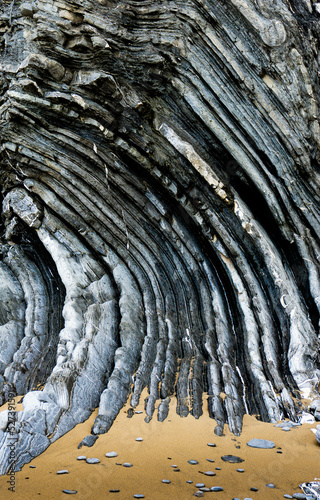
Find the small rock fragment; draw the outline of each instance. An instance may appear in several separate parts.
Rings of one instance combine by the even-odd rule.
[[[203,483],[198,483],[197,482],[196,487],[200,489],[200,488],[205,487],[205,484]]]
[[[163,479],[162,482],[162,483],[166,484],[170,484],[171,482],[171,481],[167,479]]]
[[[200,490],[199,490],[193,494],[195,495],[193,496],[198,497],[203,497],[204,495],[204,493]]]
[[[124,461],[123,466],[128,468],[133,467],[133,464],[125,462]]]
[[[216,444],[214,443],[207,443],[207,446],[212,447],[216,447]]]
[[[66,489],[61,491],[64,493],[67,494],[77,494],[77,491],[75,490],[70,490]]]
[[[195,465],[199,463],[198,461],[194,460],[189,460],[188,463],[192,465]]]
[[[110,451],[112,452],[108,452],[104,455],[108,458],[113,458],[118,456],[118,454],[114,451]]]
[[[98,438],[100,436],[94,435],[86,435],[83,440],[79,443],[78,448],[79,449],[83,446],[92,447]]]
[[[77,460],[81,461],[79,460],[86,460],[86,456],[82,455],[80,456],[79,457],[78,455]]]
[[[275,485],[273,483],[269,483],[265,485],[267,486],[265,487],[274,488],[275,488]]]
[[[212,488],[211,486],[211,491],[216,492],[223,491],[223,488],[220,486],[213,486]]]
[[[143,440],[143,438],[141,437],[137,437],[135,440],[139,442],[142,442]]]
[[[61,470],[57,471],[57,473],[58,475],[63,474],[68,474],[68,470]]]
[[[144,495],[142,494],[136,494],[135,493],[134,498],[144,498]]]

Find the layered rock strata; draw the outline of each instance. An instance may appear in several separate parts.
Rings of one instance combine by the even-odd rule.
[[[150,1],[78,0],[55,0],[24,2],[3,0],[0,9],[0,119],[2,207],[0,279],[0,397],[4,403],[12,394],[24,394],[24,410],[18,414],[14,464],[10,459],[8,419],[4,413],[0,419],[0,471],[20,468],[99,406],[92,434],[106,433],[129,396],[134,409],[145,386],[149,392],[145,407],[147,421],[157,411],[159,421],[167,418],[169,398],[176,393],[178,414],[201,417],[203,392],[208,392],[208,407],[219,435],[226,421],[234,434],[240,433],[244,413],[259,414],[263,420],[276,421],[285,415],[296,420],[298,388],[316,393],[320,375],[318,353],[320,290],[319,267],[320,244],[318,78],[318,43],[320,4],[305,0],[160,0]]]

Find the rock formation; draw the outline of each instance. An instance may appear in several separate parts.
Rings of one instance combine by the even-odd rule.
[[[0,414],[0,461],[2,474],[12,466],[17,470],[100,406],[92,434],[106,433],[128,397],[135,408],[143,389],[147,386],[146,419],[151,419],[156,408],[159,420],[167,418],[169,397],[176,393],[178,414],[201,416],[203,391],[208,393],[208,407],[220,435],[226,422],[234,434],[240,434],[243,413],[258,414],[264,420],[275,421],[284,416],[297,419],[299,388],[316,392],[320,376],[318,353],[320,290],[320,208],[318,47],[320,4],[307,0],[39,0],[27,2],[2,0],[0,7],[0,163],[2,203],[0,281],[0,394],[3,403],[17,394],[24,395],[24,408],[15,423],[17,440],[14,460],[10,460],[8,414]]]

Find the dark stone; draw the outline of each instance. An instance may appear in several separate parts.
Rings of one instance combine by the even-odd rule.
[[[237,456],[231,455],[224,455],[226,456],[221,456],[221,459],[226,462],[233,463],[241,463],[245,461],[245,460]]]
[[[79,449],[83,446],[92,447],[98,438],[98,436],[90,435],[86,435],[83,440],[79,443],[78,448]]]

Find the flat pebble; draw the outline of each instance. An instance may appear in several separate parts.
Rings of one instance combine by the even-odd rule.
[[[199,488],[205,487],[205,484],[203,483],[198,483],[197,482],[196,487]]]
[[[141,437],[137,437],[135,440],[139,442],[142,442],[143,440],[143,438]]]
[[[206,460],[211,463],[212,463],[216,461],[212,459],[208,459],[208,457]]]
[[[144,495],[142,494],[136,494],[135,493],[134,498],[144,498]]]
[[[171,481],[167,479],[163,479],[162,482],[162,483],[169,484],[171,483]]]
[[[214,443],[207,443],[207,446],[212,447],[216,447],[216,444]]]
[[[304,500],[307,498],[305,494],[303,493],[294,493],[292,497],[295,499]]]
[[[191,484],[194,482],[190,480],[187,480],[186,483]]]
[[[137,414],[141,414],[144,412],[142,411],[138,410],[134,412]]]
[[[258,491],[258,488],[254,487],[251,487],[250,490],[256,492]]]
[[[65,489],[67,490],[62,490],[63,493],[68,494],[77,494],[77,491],[75,490],[71,490]]]
[[[81,461],[79,460],[86,460],[87,457],[83,455],[79,456],[78,455],[77,460]]]
[[[239,498],[235,497],[231,500],[241,500]]]
[[[219,486],[213,486],[212,488],[211,486],[211,491],[216,492],[224,491],[223,490],[223,488]]]
[[[226,455],[221,457],[222,460],[231,463],[240,463],[244,461],[245,460],[240,458],[240,457],[232,455]]]
[[[109,492],[113,493],[117,493],[120,492],[120,489],[110,489]]]
[[[214,476],[217,474],[215,472],[211,471],[208,471],[204,472],[205,475],[210,476]]]
[[[129,468],[133,466],[133,464],[125,462],[124,464],[123,462],[123,466]]]
[[[108,452],[104,455],[108,458],[113,458],[118,456],[118,454],[114,451],[110,451],[112,452]]]
[[[172,471],[175,472],[180,472],[180,469],[178,468],[176,468]]]
[[[57,471],[57,473],[58,475],[63,474],[68,474],[68,470],[61,470]]]
[[[285,432],[291,431],[291,427],[285,426],[286,427],[282,427],[282,431],[287,431]]]
[[[172,468],[177,468],[179,466],[175,465],[171,465]]]
[[[291,495],[287,494],[286,495],[285,493],[284,498],[289,499],[293,499],[293,497]]]
[[[192,465],[195,465],[199,463],[198,461],[194,460],[189,460],[188,463]]]
[[[210,488],[205,487],[201,487],[200,490],[201,491],[206,492],[210,492],[211,491]]]
[[[269,483],[265,485],[267,486],[265,487],[274,488],[275,488],[275,485],[273,483]]]
[[[215,470],[221,470],[221,467],[216,467]]]
[[[255,439],[252,439],[246,444],[250,447],[265,449],[270,449],[275,447],[275,443],[274,442],[269,440],[261,439],[253,438]]]
[[[86,461],[86,463],[91,464],[96,464],[100,462],[101,461],[97,458],[87,458]]]
[[[37,467],[33,465],[29,465],[29,468],[35,468]]]
[[[246,470],[242,469],[239,469],[241,468],[237,469],[237,472],[242,473]]]
[[[204,495],[204,493],[200,490],[194,493],[195,498],[196,497],[203,497]]]

